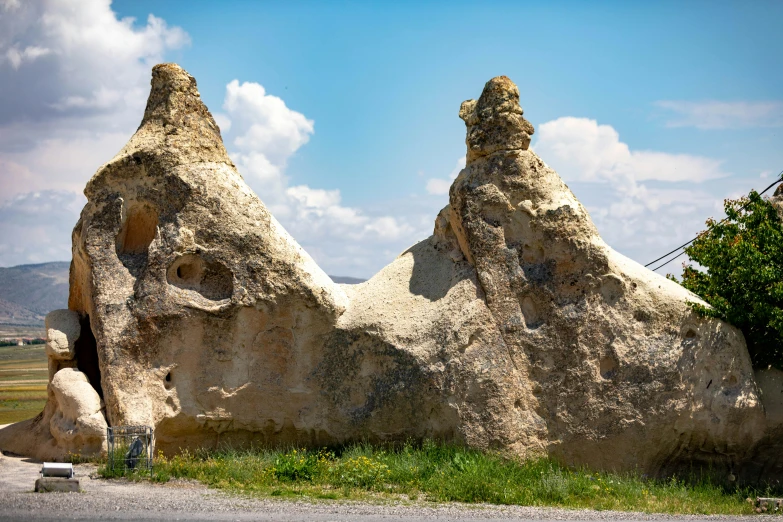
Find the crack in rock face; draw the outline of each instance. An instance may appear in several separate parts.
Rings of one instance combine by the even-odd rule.
[[[80,444],[94,455],[106,450],[101,425],[145,424],[154,427],[157,449],[169,454],[185,449],[290,444],[316,446],[362,440],[379,442],[431,438],[526,456],[547,454],[571,465],[660,475],[696,463],[741,474],[743,466],[761,475],[777,468],[757,466],[759,444],[780,445],[780,424],[765,413],[742,333],[722,321],[696,316],[685,303],[699,298],[612,250],[603,242],[588,214],[557,174],[528,147],[535,129],[523,116],[517,87],[505,76],[489,80],[478,100],[464,101],[459,112],[467,127],[467,163],[450,189],[449,204],[436,216],[433,236],[411,247],[367,282],[351,287],[335,284],[274,218],[241,177],[225,151],[218,127],[200,98],[195,79],[174,63],[154,66],[151,92],[141,125],[127,145],[92,177],[86,188],[87,203],[74,230],[69,310],[50,313],[50,396],[40,417],[0,430],[0,448],[41,458],[62,458]],[[761,381],[777,383],[775,375]]]

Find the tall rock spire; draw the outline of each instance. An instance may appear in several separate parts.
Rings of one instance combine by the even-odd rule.
[[[466,143],[467,147],[467,164],[476,159],[501,150],[527,150],[534,130],[533,125],[523,117],[523,111],[519,103],[519,92],[517,87],[507,76],[498,76],[487,82],[478,101],[469,99],[461,104],[459,115],[465,122],[467,127]]]

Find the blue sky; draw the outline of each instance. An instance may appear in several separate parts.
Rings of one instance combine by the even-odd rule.
[[[140,121],[152,62],[176,61],[197,78],[203,98],[220,122],[228,149],[247,181],[289,230],[330,274],[369,277],[412,243],[429,235],[436,212],[449,201],[445,191],[464,153],[464,125],[456,115],[462,100],[477,97],[487,79],[504,73],[517,83],[526,117],[537,127],[532,147],[559,172],[588,209],[607,243],[643,264],[693,236],[709,216],[719,215],[722,199],[766,186],[783,168],[783,38],[778,26],[783,17],[782,2],[483,2],[181,2],[40,0],[0,0],[0,88],[6,93],[0,107],[0,197],[0,266],[69,258],[70,230],[84,201],[77,194],[98,166],[119,150]],[[86,36],[74,44],[73,32]]]

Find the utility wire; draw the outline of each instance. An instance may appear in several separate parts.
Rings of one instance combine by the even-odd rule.
[[[646,267],[666,258],[670,255],[675,253],[693,243],[699,236],[696,237],[664,255],[644,265]],[[783,170],[778,175],[777,179],[774,181],[762,191],[758,195],[762,195],[775,185],[783,180]],[[684,250],[677,255],[661,264],[651,271],[656,271],[660,268],[668,264],[683,255],[685,252]],[[729,218],[725,218],[719,222],[721,223],[725,221]],[[745,209],[747,205],[744,205],[741,210]]]
[[[666,265],[682,256],[685,252],[684,249],[683,251],[678,254],[678,255],[673,257],[667,261],[664,262],[657,267],[653,269],[650,270],[655,271],[656,271],[660,268]]]

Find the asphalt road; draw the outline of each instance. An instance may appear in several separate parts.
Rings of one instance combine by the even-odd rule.
[[[228,495],[192,482],[172,482],[162,485],[90,478],[96,467],[89,465],[76,465],[83,493],[32,493],[41,464],[24,458],[0,457],[0,522],[28,520],[41,522],[71,520],[89,521],[118,520],[149,521],[320,521],[350,522],[359,521],[461,522],[498,521],[610,520],[711,521],[724,520],[747,521],[758,517],[706,517],[651,515],[636,513],[585,511],[509,506],[447,504],[410,504],[392,503],[376,504],[331,501],[305,502],[246,498]]]

